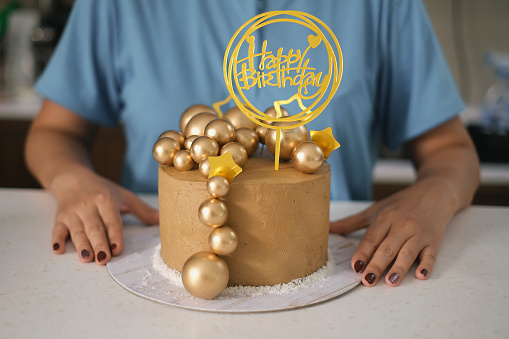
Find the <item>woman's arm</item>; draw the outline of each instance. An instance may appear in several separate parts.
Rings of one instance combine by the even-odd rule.
[[[332,222],[330,228],[332,232],[346,234],[367,226],[367,230],[351,260],[352,268],[358,272],[363,271],[362,283],[367,286],[374,286],[388,266],[394,261],[385,278],[387,285],[398,286],[417,257],[420,262],[414,275],[419,279],[427,279],[432,271],[447,225],[455,213],[469,205],[479,184],[479,161],[473,144],[464,126],[459,118],[455,118],[413,140],[409,144],[417,171],[417,180],[415,184],[389,197],[374,204],[362,212],[338,221]]]
[[[70,236],[82,262],[95,261],[102,265],[109,261],[112,255],[117,255],[122,251],[123,245],[121,213],[130,212],[147,224],[158,224],[158,212],[144,203],[133,193],[98,175],[93,171],[88,155],[97,127],[69,110],[46,99],[39,114],[35,119],[29,131],[25,148],[25,156],[28,167],[41,184],[52,192],[56,198],[58,205],[52,239],[54,253],[65,253],[65,241]]]

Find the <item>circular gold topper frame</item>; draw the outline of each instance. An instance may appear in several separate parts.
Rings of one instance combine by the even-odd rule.
[[[260,14],[247,21],[233,35],[226,49],[223,65],[223,74],[229,94],[239,108],[249,119],[262,126],[276,130],[276,154],[275,169],[278,170],[280,147],[280,140],[281,130],[294,128],[304,125],[318,116],[327,106],[337,90],[341,80],[343,69],[343,59],[340,46],[331,29],[320,20],[309,14],[298,11],[273,11]],[[239,75],[246,77],[249,70],[251,74],[256,74],[253,63],[254,57],[259,57],[263,54],[254,54],[254,38],[251,34],[264,26],[281,22],[302,25],[314,33],[307,36],[308,46],[305,51],[300,54],[301,58],[295,70],[300,73],[303,80],[306,61],[302,67],[305,55],[310,48],[316,48],[323,42],[327,51],[329,63],[328,68],[328,73],[323,77],[322,82],[317,92],[309,96],[304,95],[301,90],[302,86],[290,98],[274,102],[276,117],[269,116],[250,103],[243,91],[255,86],[244,88],[239,84]],[[289,117],[282,118],[280,104],[288,104],[295,100],[297,101],[302,111]],[[250,56],[239,61],[238,57],[239,51],[244,43],[250,44],[248,49]],[[284,121],[296,122],[285,126],[276,126],[262,122],[261,120],[272,122]],[[239,62],[244,62],[251,57],[250,69],[246,70],[245,65],[239,73],[238,68]],[[307,108],[301,100],[308,100],[316,98]],[[333,45],[328,41],[322,29],[328,33],[333,41]],[[338,55],[337,59],[332,46],[336,48]],[[237,96],[234,89],[234,83],[239,95]],[[286,72],[287,68],[276,72]],[[265,66],[258,65],[259,70]],[[328,90],[328,96],[323,99]],[[233,51],[230,55],[233,46]]]

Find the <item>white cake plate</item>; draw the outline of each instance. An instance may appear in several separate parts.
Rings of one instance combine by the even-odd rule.
[[[332,256],[334,263],[333,269],[329,277],[298,290],[284,294],[244,295],[220,295],[213,300],[205,300],[193,297],[182,287],[175,285],[154,267],[152,257],[161,238],[155,236],[145,236],[139,241],[145,241],[147,244],[136,244],[145,249],[139,252],[115,258],[107,264],[110,275],[116,282],[129,291],[141,297],[172,306],[188,309],[213,312],[240,313],[271,312],[299,308],[323,302],[337,297],[356,287],[360,283],[361,275],[352,271],[350,261],[356,247],[355,243],[338,235],[329,234],[329,256]],[[158,232],[158,228],[153,228],[151,232]]]

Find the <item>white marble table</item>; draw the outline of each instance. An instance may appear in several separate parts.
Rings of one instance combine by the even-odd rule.
[[[0,337],[5,338],[188,338],[323,338],[331,337],[384,338],[509,338],[509,264],[505,256],[509,234],[509,208],[472,207],[456,216],[448,227],[440,255],[429,281],[418,281],[409,275],[398,288],[391,288],[382,283],[372,288],[361,286],[338,298],[322,304],[297,310],[262,314],[218,314],[178,309],[140,298],[120,287],[109,275],[106,268],[91,264],[81,264],[72,245],[64,255],[53,255],[51,249],[51,229],[56,206],[51,196],[45,191],[0,189]],[[140,250],[134,240],[146,228],[130,220],[125,227],[126,254]],[[368,204],[335,202],[332,205],[332,218],[340,217],[361,209]],[[156,196],[145,196],[146,200],[156,206]]]

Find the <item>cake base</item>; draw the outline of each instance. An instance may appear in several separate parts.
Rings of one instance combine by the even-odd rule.
[[[263,155],[259,152],[249,159],[242,172],[235,178],[225,199],[229,214],[226,224],[238,233],[239,244],[236,251],[230,255],[222,256],[228,264],[230,275],[229,286],[243,285],[256,286],[272,285],[289,282],[294,279],[303,277],[313,273],[326,263],[329,226],[330,184],[330,166],[326,163],[314,174],[304,174],[294,169],[290,162],[281,162],[279,170],[274,171],[274,158],[265,150]],[[180,172],[173,167],[159,166],[159,190],[161,253],[162,258],[171,268],[181,271],[185,262],[192,254],[202,251],[210,251],[208,239],[211,229],[200,222],[198,218],[198,206],[210,196],[206,189],[206,180],[198,171]]]
[[[331,233],[329,240],[329,252],[334,262],[333,270],[328,278],[305,288],[285,294],[247,295],[219,295],[215,300],[204,300],[193,297],[183,288],[173,284],[154,267],[152,259],[155,248],[159,243],[158,228],[147,228],[143,235],[129,240],[136,243],[138,248],[144,248],[144,250],[114,258],[106,265],[112,278],[121,286],[130,292],[140,297],[171,306],[193,310],[223,313],[248,313],[269,312],[289,310],[318,304],[336,298],[359,285],[361,278],[361,274],[357,274],[350,268],[350,260],[357,246],[353,241]]]

